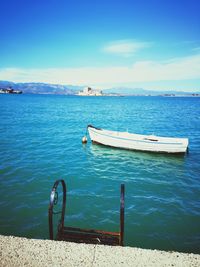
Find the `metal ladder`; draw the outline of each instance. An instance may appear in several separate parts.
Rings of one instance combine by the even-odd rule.
[[[125,188],[124,184],[121,184],[120,205],[120,223],[119,232],[111,232],[99,230],[89,229],[83,229],[71,227],[65,227],[64,224],[65,215],[66,201],[66,185],[64,180],[57,180],[54,184],[51,193],[50,198],[50,202],[48,211],[49,225],[49,235],[51,240],[54,240],[53,221],[53,215],[57,214],[61,214],[60,220],[57,228],[57,232],[55,240],[65,241],[72,242],[81,243],[94,244],[98,244],[119,246],[123,246],[124,238],[124,196]],[[63,194],[62,199],[62,207],[60,211],[56,212],[54,209],[58,202],[58,195],[57,188],[61,182]]]

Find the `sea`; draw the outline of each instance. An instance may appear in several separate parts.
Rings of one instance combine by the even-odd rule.
[[[48,216],[48,210],[52,186],[57,179],[63,179],[67,186],[67,199],[65,221],[66,226],[113,231],[119,231],[120,184],[125,184],[125,246],[172,251],[200,253],[200,97],[136,97],[132,96],[118,97],[88,97],[57,95],[33,95],[29,94],[11,95],[0,95],[0,234],[40,239],[49,239]],[[184,155],[175,155],[123,150],[92,144],[87,133],[87,124],[111,130],[142,134],[151,134],[170,137],[184,137],[189,138],[189,151]],[[87,144],[82,144],[81,140],[86,134],[88,139]],[[55,225],[60,218],[54,218]],[[56,209],[60,210],[60,203]]]

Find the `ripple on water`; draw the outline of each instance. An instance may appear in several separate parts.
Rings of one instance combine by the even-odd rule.
[[[10,234],[38,238],[48,238],[47,213],[50,191],[55,180],[62,177],[67,183],[67,197],[66,224],[73,226],[118,231],[119,221],[120,184],[125,182],[125,243],[131,246],[175,250],[190,252],[200,252],[200,236],[199,232],[200,218],[199,202],[200,188],[200,160],[200,130],[199,117],[200,111],[199,98],[145,98],[141,97],[107,98],[88,98],[57,96],[24,95],[18,96],[0,96],[3,100],[0,106],[0,131],[1,135],[0,150],[0,210],[2,214],[0,224],[1,234]],[[188,137],[190,141],[189,155],[181,156],[176,156],[120,150],[91,144],[81,145],[81,139],[89,123],[103,128],[124,131],[146,134],[154,134],[166,136],[177,136]]]

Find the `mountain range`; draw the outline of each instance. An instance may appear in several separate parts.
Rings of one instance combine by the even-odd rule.
[[[6,88],[11,87],[15,90],[20,90],[24,93],[31,94],[58,94],[69,95],[73,95],[83,88],[84,87],[79,86],[67,85],[51,84],[45,83],[31,83],[33,82],[27,83],[16,83],[8,81],[0,81],[0,88]]]
[[[141,88],[134,88],[121,87],[117,88],[113,88],[105,90],[103,92],[112,94],[111,93],[127,95],[145,96],[150,96],[167,95],[185,95],[185,96],[189,95],[200,94],[200,92],[196,92],[194,89],[194,92],[187,92],[172,90],[164,90],[160,91],[156,90],[149,90]]]
[[[0,81],[0,88],[5,88],[12,87],[12,89],[16,90],[20,90],[24,93],[31,94],[56,94],[69,95],[73,95],[77,94],[78,91],[82,90],[85,86],[63,85],[58,84],[40,83],[35,83],[31,82],[25,83],[16,83],[8,81]],[[104,89],[103,92],[105,94],[126,95],[150,95],[154,96],[159,95],[200,95],[200,92],[196,92],[194,89],[194,92],[185,92],[172,90],[160,91],[152,90],[148,90],[141,88],[134,88],[118,87],[114,87],[116,88]]]

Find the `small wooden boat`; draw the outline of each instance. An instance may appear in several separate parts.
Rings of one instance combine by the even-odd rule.
[[[186,153],[189,143],[188,138],[179,138],[165,137],[161,137],[153,135],[144,135],[134,134],[126,132],[120,132],[101,129],[95,127],[91,125],[88,125],[88,129],[90,137],[92,142],[108,146],[125,149],[134,150],[146,151],[166,153]]]

